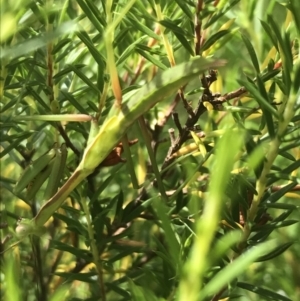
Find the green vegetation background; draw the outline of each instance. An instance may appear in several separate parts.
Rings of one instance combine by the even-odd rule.
[[[1,76],[0,80],[1,112],[1,251],[5,250],[16,241],[15,230],[18,217],[33,218],[43,204],[47,181],[28,199],[28,187],[20,194],[13,191],[23,169],[51,149],[67,142],[68,154],[66,164],[59,175],[59,187],[68,179],[77,166],[86,146],[90,128],[90,122],[67,122],[64,114],[81,114],[97,116],[101,126],[118,92],[113,71],[115,66],[123,97],[145,85],[162,71],[190,60],[195,56],[226,60],[226,65],[217,70],[217,80],[209,87],[218,103],[206,99],[203,81],[209,70],[144,114],[145,125],[135,122],[127,132],[128,140],[138,139],[138,143],[130,147],[132,161],[99,168],[71,193],[70,197],[47,224],[47,234],[41,237],[26,238],[17,246],[1,254],[1,300],[135,300],[139,301],[170,300],[300,300],[299,194],[300,176],[299,172],[300,70],[299,56],[300,6],[298,0],[169,1],[108,1],[75,0],[63,1],[1,0]],[[169,129],[174,128],[176,137],[180,136],[178,124],[184,125],[189,115],[183,103],[196,110],[200,98],[205,109],[192,130],[199,134],[179,146],[192,148],[177,156],[167,173],[163,173],[163,192],[149,184],[156,178],[155,168],[161,170],[171,144]],[[58,115],[56,121],[25,120],[23,116]],[[141,190],[133,188],[130,166],[134,168]],[[147,136],[153,145],[155,160],[150,160],[147,148]],[[259,188],[262,194],[257,200],[257,208],[251,205]],[[172,118],[172,109],[178,113],[178,122]],[[160,195],[167,194],[167,203]],[[112,42],[109,53],[108,39]],[[108,60],[112,52],[114,60]],[[230,92],[236,92],[230,99]]]

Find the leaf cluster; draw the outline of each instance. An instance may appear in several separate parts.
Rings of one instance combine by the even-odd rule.
[[[132,120],[125,136],[106,159],[70,193],[64,204],[45,225],[47,234],[39,238],[33,236],[1,255],[2,299],[7,300],[212,300],[295,300],[300,297],[296,289],[299,273],[299,219],[300,161],[299,144],[300,110],[299,1],[239,1],[174,1],[73,0],[65,1],[21,0],[1,2],[1,73],[0,77],[1,165],[1,252],[8,247],[20,217],[33,218],[46,201],[56,194],[76,170],[90,142],[91,132],[98,131],[121,100],[129,114],[142,108],[133,101],[143,86],[150,83],[153,95],[163,90],[156,81],[181,62],[186,65],[198,56],[216,61],[226,59],[227,65],[216,70],[209,69],[161,101],[136,120]]]

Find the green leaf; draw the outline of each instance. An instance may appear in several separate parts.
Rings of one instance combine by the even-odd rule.
[[[293,242],[287,242],[289,243],[285,243],[281,245],[280,245],[272,251],[269,253],[263,256],[258,258],[256,261],[256,262],[260,262],[269,260],[274,258],[280,255],[284,252],[291,246],[295,243]]]
[[[292,172],[300,167],[300,160],[297,160],[291,164],[287,167],[283,169],[281,169],[281,171],[282,173],[291,174]],[[297,143],[296,141],[295,145],[295,147]],[[298,145],[299,147],[299,142]]]
[[[211,46],[217,42],[223,37],[231,32],[230,30],[221,30],[211,36],[206,40],[204,44],[201,48],[201,51],[204,51],[211,47]]]
[[[66,38],[62,39],[54,46],[52,51],[52,55],[54,55],[58,52],[64,47],[68,44],[71,43],[72,40],[69,38]]]
[[[194,17],[193,14],[189,8],[187,4],[186,6],[186,1],[184,0],[175,0],[178,5],[181,9],[186,15],[190,20],[193,20]]]
[[[283,157],[294,162],[296,161],[296,160],[293,155],[285,151],[279,151],[279,152],[278,154]],[[297,137],[296,139],[298,139]]]
[[[74,232],[75,232],[85,237],[88,237],[87,229],[85,228],[79,220],[57,213],[55,213],[52,215],[66,223],[67,227]]]
[[[270,138],[273,139],[275,136],[274,124],[272,116],[272,113],[267,110],[263,105],[262,107],[263,115],[265,119],[267,126]],[[270,103],[269,97],[264,85],[264,84],[259,75],[257,77],[257,84],[260,95],[264,98],[267,103]]]
[[[297,29],[299,34],[300,34],[300,18],[299,14],[300,8],[300,2],[296,0],[290,0],[287,4],[287,8],[292,12]]]
[[[272,42],[274,47],[279,51],[277,38],[276,37],[273,32],[268,23],[262,20],[260,20],[262,26]]]
[[[163,204],[161,199],[156,199],[154,202],[153,207],[156,213],[156,214],[161,222],[161,226],[164,231],[165,235],[165,238],[168,245],[170,254],[172,258],[172,261],[175,266],[174,267],[176,270],[176,267],[179,268],[181,264],[180,259],[180,245],[176,237],[175,230],[172,226],[170,219],[167,214],[168,211],[165,205]]]
[[[57,72],[53,77],[54,80],[55,78],[55,84],[56,84],[62,79],[66,77],[64,76],[71,72],[73,72],[73,68],[69,65],[66,65],[65,68],[62,68],[61,71]],[[78,70],[86,66],[87,65],[81,64],[76,64],[75,66]]]
[[[71,281],[75,281],[75,280],[88,283],[95,283],[97,280],[95,276],[97,276],[96,272],[77,273],[59,272],[55,272],[52,274],[59,276],[63,278],[66,278],[69,282]]]
[[[153,38],[154,39],[158,41],[160,41],[160,36],[156,34],[150,29],[147,26],[143,25],[143,23],[136,19],[136,18],[133,14],[129,12],[127,16],[128,19],[125,18],[124,21],[131,25],[134,28],[140,31],[148,36]]]
[[[70,253],[74,255],[78,258],[80,258],[86,260],[87,262],[91,262],[92,260],[92,255],[89,250],[81,249],[77,248],[57,240],[51,239],[49,248],[52,248],[66,252]]]
[[[268,21],[278,41],[279,45],[279,50],[283,64],[283,74],[284,84],[286,85],[287,89],[287,95],[289,95],[289,93],[291,86],[291,75],[293,68],[293,59],[291,49],[291,44],[288,33],[285,33],[283,38],[281,35],[280,30],[278,26],[271,16],[268,16]]]
[[[129,292],[128,291],[128,290],[122,288],[118,285],[116,285],[112,283],[107,282],[106,285],[108,289],[113,291],[120,295],[121,296],[125,298],[124,300],[130,300],[131,297]]]
[[[176,32],[174,32],[174,34],[180,42],[184,48],[188,51],[191,56],[194,56],[194,51],[191,45],[185,37],[185,36],[180,34]]]
[[[193,38],[193,35],[183,29],[176,24],[175,21],[165,18],[165,19],[160,21],[159,23],[165,27],[165,28],[170,30],[171,31],[175,34],[176,32],[179,35],[188,37]]]
[[[123,61],[124,63],[128,57],[135,51],[136,45],[140,43],[145,40],[146,36],[142,36],[133,43],[128,46],[122,53],[120,57],[118,59],[116,63],[117,66],[122,65]]]
[[[237,286],[243,289],[245,289],[259,295],[264,297],[269,298],[272,300],[281,301],[292,301],[292,300],[284,296],[274,292],[267,289],[263,288],[247,283],[241,282],[237,282]]]
[[[290,210],[287,210],[281,214],[272,221],[272,223],[277,223],[283,221],[295,210],[291,209],[288,209]]]
[[[231,2],[227,1],[222,2],[225,3],[227,3],[222,8],[220,12],[220,10],[216,10],[216,11],[211,18],[208,18],[208,21],[204,24],[203,29],[205,29],[212,25],[212,24],[216,23],[216,21],[224,15],[228,11],[234,6],[240,2],[240,0],[232,0]]]
[[[100,14],[99,13],[95,7],[90,1],[78,0],[77,2],[78,4],[84,12],[87,17],[93,25],[94,25],[98,32],[103,32],[103,21]]]
[[[132,301],[157,301],[157,299],[154,295],[152,291],[148,290],[146,287],[142,287],[134,284],[134,283],[130,278],[129,280],[129,286],[131,293]]]
[[[0,156],[0,158],[2,158],[6,155],[12,150],[16,148],[17,148],[17,146],[21,144],[21,142],[25,139],[23,138],[23,137],[16,140],[11,143],[1,151]]]
[[[71,70],[85,83],[93,90],[94,90],[94,92],[98,93],[101,91],[99,91],[97,86],[85,75],[82,71],[75,66],[71,65],[70,66]]]
[[[286,185],[279,190],[273,193],[269,198],[267,204],[270,203],[274,203],[281,199],[287,192],[292,191],[290,190],[298,184],[294,182],[293,182]]]
[[[158,67],[163,70],[167,70],[168,68],[167,66],[163,64],[160,60],[157,59],[153,56],[145,51],[142,50],[138,48],[136,48],[136,52],[138,53],[152,63]]]
[[[282,71],[278,68],[267,72],[260,75],[261,76],[261,80],[264,82],[265,82],[273,78],[281,72]]]
[[[64,96],[66,100],[67,100],[81,113],[88,114],[88,112],[76,99],[72,94],[63,90],[61,90],[62,95]]]
[[[93,57],[99,66],[105,66],[105,59],[101,53],[97,49],[94,45],[94,44],[85,31],[81,30],[76,33],[77,35],[80,39],[87,47],[88,48],[90,53]]]
[[[250,41],[246,35],[242,34],[242,38],[250,56],[252,63],[257,74],[261,73],[260,72],[260,69],[258,60],[256,54],[256,53],[253,46]]]
[[[46,46],[50,42],[58,38],[63,35],[74,32],[77,28],[76,22],[71,21],[61,24],[56,30],[51,33],[48,33],[42,36],[42,35],[37,37],[31,38],[24,42],[24,41],[11,47],[6,48],[0,47],[0,59],[12,59],[24,55],[41,48]]]
[[[234,260],[233,262],[225,267],[212,278],[204,287],[201,292],[201,300],[208,296],[215,294],[231,282],[241,274],[254,262],[260,257],[271,249],[275,249],[276,245],[275,241],[269,241],[264,243],[263,243],[256,246],[247,251]]]
[[[283,203],[264,203],[263,206],[267,208],[283,209],[290,210],[295,210],[299,208],[300,207],[293,204]]]
[[[256,86],[252,84],[247,81],[243,80],[238,80],[238,82],[246,88],[253,97],[259,104],[262,109],[269,112],[276,117],[279,118],[279,115],[277,110],[262,96]]]
[[[260,225],[254,226],[252,227],[252,231],[255,232],[263,231],[272,230],[279,228],[286,227],[294,224],[299,222],[299,220],[284,220],[286,221],[276,222],[272,222],[268,224],[261,226]]]

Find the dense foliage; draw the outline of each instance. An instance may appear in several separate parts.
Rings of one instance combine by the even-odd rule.
[[[300,186],[300,46],[300,2],[296,0],[219,0],[188,1],[120,0],[28,0],[6,1],[1,2],[1,75],[0,79],[1,111],[1,275],[1,300],[134,300],[138,301],[171,300],[300,300],[299,194]]]

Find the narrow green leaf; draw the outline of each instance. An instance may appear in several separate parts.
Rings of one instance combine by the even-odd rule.
[[[42,35],[36,37],[30,38],[26,41],[22,41],[14,46],[6,48],[0,47],[0,58],[3,59],[9,58],[10,59],[16,58],[46,46],[50,42],[56,39],[65,34],[72,33],[77,29],[77,25],[74,21],[70,21],[60,25],[55,31],[46,34],[42,36]]]
[[[263,107],[262,106],[263,115],[265,119],[267,126],[269,134],[269,135],[271,139],[275,137],[275,133],[274,124],[271,112],[270,112],[266,109]],[[257,77],[257,83],[258,89],[260,93],[261,97],[263,97],[267,103],[270,103],[269,97],[264,85],[264,84],[259,75]]]
[[[131,297],[130,294],[127,289],[123,289],[119,286],[121,285],[116,285],[112,283],[107,282],[106,285],[106,287],[110,290],[115,292],[121,296],[125,298],[122,300],[130,300]]]
[[[294,224],[299,222],[299,220],[285,220],[285,221],[274,223],[272,222],[263,226],[257,225],[259,226],[253,226],[252,231],[255,232],[263,231],[272,230],[279,228],[286,227]]]
[[[14,140],[20,138],[18,139],[22,139],[24,140],[28,138],[34,133],[36,132],[34,131],[23,131],[25,132],[21,132],[17,134],[9,135],[5,135],[5,134],[1,136],[1,142],[7,141],[12,142]]]
[[[212,249],[212,254],[209,256],[212,256],[212,263],[221,259],[231,247],[238,243],[241,238],[241,231],[239,230],[235,230],[229,232],[224,235],[219,239],[218,240]]]
[[[55,84],[57,84],[60,80],[65,78],[65,74],[66,75],[69,73],[73,72],[73,70],[71,66],[70,65],[66,65],[68,66],[64,66],[66,67],[60,71],[53,76],[54,81],[55,79]],[[77,64],[74,66],[78,69],[80,69],[84,67],[86,66],[83,64]]]
[[[260,21],[262,26],[272,42],[274,47],[276,48],[279,53],[278,43],[277,39],[273,32],[268,23],[262,20]]]
[[[145,51],[142,50],[137,48],[136,51],[142,56],[152,63],[158,67],[163,70],[167,70],[168,68],[167,66],[163,64],[160,60],[156,59],[155,57]]]
[[[285,151],[280,151],[278,154],[283,157],[294,162],[296,161],[296,160],[293,155]],[[298,139],[299,139],[299,137],[295,138]]]
[[[278,26],[271,16],[268,16],[268,21],[273,30],[275,35],[277,38],[279,45],[279,50],[283,64],[283,74],[284,84],[286,85],[287,89],[287,95],[289,95],[289,93],[291,85],[291,75],[293,68],[293,59],[291,49],[291,45],[289,37],[289,34],[286,32],[282,38],[280,31],[280,30]]]
[[[128,13],[127,18],[129,19],[124,18],[124,21],[128,23],[134,27],[132,28],[134,28],[140,31],[148,36],[153,38],[154,39],[158,41],[160,41],[160,36],[156,34],[150,29],[144,25],[138,20],[136,18],[132,13]]]
[[[94,45],[94,44],[85,31],[79,31],[76,33],[79,38],[88,48],[90,53],[98,64],[100,66],[104,66],[105,64],[105,59],[102,55],[97,49]]]
[[[267,203],[270,202],[270,203],[274,203],[276,202],[284,196],[287,192],[292,191],[290,190],[298,184],[296,182],[292,182],[284,186],[284,187],[277,191],[272,194],[269,199]]]
[[[206,285],[203,289],[201,293],[201,300],[208,296],[215,294],[231,282],[241,274],[254,262],[260,257],[270,250],[276,248],[276,243],[273,241],[269,241],[264,243],[263,243],[251,248],[236,259],[230,264],[228,265],[215,275]]]
[[[186,1],[184,0],[175,0],[178,5],[181,9],[186,15],[190,20],[193,20],[194,16],[193,14],[186,3]]]
[[[300,2],[297,0],[290,0],[287,4],[287,8],[290,10],[293,15],[294,19],[298,32],[299,35],[300,33],[300,17],[299,13],[300,9]]]
[[[252,292],[267,298],[270,298],[271,300],[282,301],[292,301],[292,300],[284,296],[274,292],[267,289],[263,288],[247,283],[241,282],[237,282],[237,286],[243,289],[245,289]]]
[[[278,68],[276,69],[272,69],[274,70],[268,71],[268,72],[261,75],[261,79],[264,83],[265,82],[273,78],[281,72],[282,71]]]
[[[52,55],[54,55],[58,52],[64,47],[68,44],[71,43],[72,40],[69,38],[66,38],[62,39],[54,46],[52,51]]]
[[[101,183],[96,191],[93,195],[93,196],[90,201],[91,205],[94,201],[96,201],[98,197],[102,192],[109,184],[112,181],[113,177],[113,172],[110,176]]]
[[[253,46],[250,41],[246,35],[242,34],[242,38],[250,56],[252,63],[255,69],[257,74],[261,73],[260,72],[260,69],[258,60],[256,54],[256,53]]]
[[[208,21],[204,24],[203,29],[205,29],[212,25],[213,24],[235,5],[241,1],[239,0],[232,0],[231,2],[227,1],[222,2],[225,3],[226,3],[222,9],[221,11],[217,10],[216,9],[216,13],[210,18],[208,18]]]
[[[88,250],[82,249],[77,248],[70,245],[54,239],[51,239],[50,242],[50,246],[48,247],[55,249],[63,251],[70,253],[74,255],[78,258],[81,258],[87,261],[87,262],[91,262],[92,260],[92,255]]]
[[[122,53],[120,57],[118,59],[116,63],[117,66],[121,65],[134,51],[136,47],[136,45],[140,43],[145,40],[146,36],[142,36],[133,43],[128,46]]]
[[[281,171],[282,173],[291,174],[292,172],[300,167],[300,160],[297,160],[291,164],[287,167],[283,169],[281,169]],[[297,142],[293,145],[296,147],[297,147]],[[299,145],[299,140],[298,142],[298,147]]]
[[[292,214],[294,210],[292,209],[288,209],[290,210],[287,210],[281,214],[272,221],[272,223],[277,223],[283,221],[289,216],[291,215],[289,214]]]
[[[131,300],[134,301],[148,301],[146,297],[146,294],[143,288],[143,287],[135,285],[133,281],[130,278],[129,281],[129,286],[131,293]]]
[[[132,220],[138,217],[145,209],[149,207],[156,198],[158,198],[157,196],[152,198],[151,198],[146,201],[144,201],[141,205],[137,206],[132,202],[125,207],[123,211],[122,220],[123,223],[127,223]]]
[[[101,91],[99,91],[97,86],[85,75],[82,71],[75,66],[71,65],[70,66],[71,70],[85,83],[93,90],[94,90],[94,92],[98,93]]]
[[[188,32],[184,30],[175,23],[175,21],[165,18],[165,19],[160,21],[159,23],[165,27],[165,28],[169,30],[175,34],[176,33],[180,35],[188,37],[193,38],[193,35]]]
[[[279,246],[274,250],[268,254],[258,258],[256,261],[256,262],[260,262],[269,260],[274,258],[280,255],[284,252],[291,246],[295,243],[293,242],[287,242],[289,243],[285,243]]]
[[[298,141],[291,143],[281,148],[280,151],[290,151],[291,149],[299,147],[299,141]]]
[[[89,237],[88,236],[87,230],[80,221],[70,217],[58,213],[54,213],[53,217],[54,216],[59,219],[66,223],[67,227],[73,231],[85,237]]]
[[[243,80],[238,80],[239,83],[244,86],[259,104],[260,106],[271,113],[276,117],[279,118],[279,115],[277,110],[263,97],[255,86],[247,81]]]
[[[167,242],[169,249],[170,254],[172,258],[173,264],[175,265],[175,269],[179,268],[181,264],[180,259],[180,245],[177,239],[175,233],[177,232],[171,227],[172,223],[170,222],[170,218],[168,217],[167,212],[168,211],[165,205],[163,204],[161,199],[155,199],[153,207],[156,213],[156,214],[161,222],[161,226],[165,233],[165,238]]]
[[[95,27],[98,31],[99,33],[103,32],[103,24],[101,24],[101,19],[100,14],[96,13],[98,14],[95,15],[89,1],[79,0],[77,2],[81,8],[84,12],[87,17],[90,21]]]
[[[72,105],[81,113],[86,114],[88,114],[87,110],[80,104],[72,94],[63,90],[61,90],[62,95],[64,96],[66,100],[69,100]]]
[[[33,96],[34,100],[35,100],[48,112],[50,112],[50,109],[43,98],[39,95],[33,87],[29,86],[26,87],[26,88],[29,93]]]
[[[207,39],[204,44],[201,48],[201,51],[204,51],[211,47],[211,46],[217,42],[223,37],[231,32],[230,30],[220,30],[220,31],[214,34]]]
[[[77,273],[59,272],[54,272],[53,275],[55,275],[65,278],[69,281],[74,281],[76,280],[82,282],[91,283],[95,283],[98,281],[96,275],[97,277],[97,273],[95,272]]]
[[[293,204],[283,203],[265,203],[262,205],[266,208],[284,209],[289,210],[295,210],[299,208],[300,207]]]
[[[266,230],[262,230],[258,232],[252,236],[250,240],[249,238],[247,242],[249,246],[254,246],[254,247],[258,244],[266,241],[267,239],[273,231],[275,229],[268,229]]]
[[[194,51],[191,45],[185,37],[185,36],[180,34],[176,32],[174,32],[174,34],[180,42],[185,49],[189,52],[191,56],[194,56]]]
[[[1,151],[0,156],[0,158],[4,157],[7,154],[12,150],[16,148],[18,147],[16,146],[19,146],[24,139],[23,137],[21,138],[20,138],[16,140],[11,143]]]

